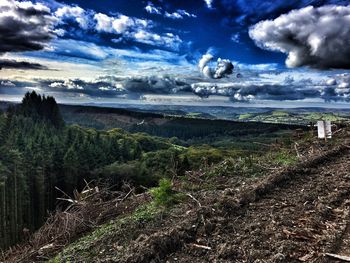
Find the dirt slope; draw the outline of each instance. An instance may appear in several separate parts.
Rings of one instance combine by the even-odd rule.
[[[325,256],[324,252],[337,252],[348,253],[348,248],[344,238],[348,236],[350,193],[350,152],[348,147],[343,146],[288,170],[272,175],[258,184],[242,188],[238,193],[234,191],[224,191],[216,196],[211,196],[206,193],[196,198],[203,203],[201,208],[188,210],[181,219],[143,238],[142,242],[131,242],[128,247],[126,255],[120,262],[335,262]]]
[[[342,148],[318,160],[316,165],[312,162],[299,170],[290,171],[289,176],[280,182],[275,181],[271,189],[263,187],[262,196],[258,197],[253,197],[251,202],[240,208],[235,206],[231,209],[227,209],[227,215],[222,218],[217,218],[216,229],[208,236],[202,235],[196,237],[197,242],[211,248],[210,250],[198,248],[192,245],[186,245],[180,250],[166,257],[169,262],[301,262],[331,262],[323,256],[323,252],[333,252],[338,245],[344,231],[349,220],[350,190],[350,156],[348,148]],[[349,253],[349,248],[345,243],[338,252]],[[279,176],[273,176],[269,180],[273,180]]]

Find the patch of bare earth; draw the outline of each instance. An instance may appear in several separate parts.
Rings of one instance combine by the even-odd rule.
[[[348,215],[350,195],[350,156],[348,147],[341,147],[323,156],[318,157],[297,168],[271,176],[250,191],[245,190],[241,197],[227,196],[223,203],[224,208],[209,219],[215,226],[211,233],[203,231],[201,235],[196,236],[194,244],[187,244],[180,250],[166,257],[168,262],[329,262],[329,258],[325,257],[324,253],[330,252],[335,243],[342,237],[349,219]],[[345,250],[340,251],[346,254],[349,247],[344,243]]]
[[[342,238],[347,228],[350,193],[350,149],[344,145],[296,166],[269,176],[260,183],[245,187],[239,191],[222,191],[202,193],[192,196],[197,208],[192,207],[178,212],[182,212],[176,220],[162,222],[162,228],[147,236],[147,229],[137,242],[131,242],[120,262],[297,262],[331,262],[325,253],[334,251],[334,247]]]

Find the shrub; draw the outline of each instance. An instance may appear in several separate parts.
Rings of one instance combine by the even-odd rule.
[[[156,205],[164,206],[168,207],[178,202],[180,198],[179,194],[176,193],[172,188],[172,182],[168,179],[164,178],[160,180],[159,185],[159,186],[150,190],[150,192],[153,198]]]

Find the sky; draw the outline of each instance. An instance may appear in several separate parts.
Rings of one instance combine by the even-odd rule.
[[[272,1],[250,0],[189,0],[185,1],[169,0],[70,0],[64,1],[46,0],[0,0],[0,100],[19,101],[26,92],[33,90],[43,94],[54,96],[60,103],[91,103],[164,104],[218,106],[296,106],[350,107],[350,0],[297,0],[293,1],[277,0]]]

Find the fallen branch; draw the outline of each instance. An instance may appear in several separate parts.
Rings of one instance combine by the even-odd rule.
[[[344,261],[349,262],[350,262],[350,258],[349,256],[345,256],[329,253],[324,254],[329,257],[330,257]]]
[[[197,203],[199,207],[202,207],[201,203],[195,198],[190,194],[188,193],[185,194]]]
[[[134,190],[132,187],[129,192],[122,198],[117,199],[116,201],[117,201],[115,205],[117,207],[118,202],[122,202],[129,197],[129,196]]]
[[[261,168],[268,170],[279,170],[282,168],[280,167],[269,167],[262,165],[259,163],[255,163],[255,165],[260,167]]]
[[[298,158],[302,157],[301,156],[301,154],[299,152],[298,148],[299,144],[296,142],[295,141],[294,148],[295,150]]]
[[[211,250],[212,248],[208,246],[201,245],[192,243],[191,245],[197,248],[203,248],[201,249]]]

